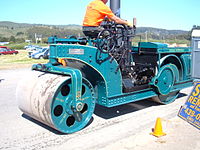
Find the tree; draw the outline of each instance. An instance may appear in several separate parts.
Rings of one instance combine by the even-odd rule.
[[[26,40],[23,38],[17,38],[16,41],[16,43],[22,43]]]
[[[16,40],[14,36],[11,36],[9,40],[11,42],[16,42]]]
[[[0,37],[0,41],[3,42],[8,42],[10,40],[8,38],[4,37]]]
[[[16,36],[24,35],[24,33],[22,32],[17,32]]]

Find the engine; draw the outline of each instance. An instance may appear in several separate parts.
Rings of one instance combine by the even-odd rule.
[[[139,85],[148,84],[155,75],[155,70],[153,66],[143,65],[138,65],[131,67],[129,72],[123,73],[123,76],[126,80],[127,78],[131,79],[133,85],[135,86]]]

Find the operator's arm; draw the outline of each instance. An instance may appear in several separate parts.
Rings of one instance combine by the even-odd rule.
[[[114,16],[110,18],[111,20],[119,24],[124,24],[129,26],[133,26],[132,23],[130,23],[114,15]]]

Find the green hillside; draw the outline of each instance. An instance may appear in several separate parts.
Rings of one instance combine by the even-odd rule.
[[[5,21],[0,21],[0,41],[2,42],[6,41],[15,42],[21,42],[25,40],[31,40],[34,42],[35,38],[35,34],[40,35],[41,35],[45,42],[49,36],[53,36],[56,35],[59,37],[65,37],[71,35],[80,36],[84,36],[82,32],[81,27],[80,25],[53,25],[35,24],[21,23],[17,23]],[[189,31],[177,30],[171,30],[161,29],[149,27],[139,27],[138,26],[136,34],[140,36],[142,40],[147,40],[145,39],[156,41],[180,41],[185,43],[189,43],[189,37],[190,39]]]

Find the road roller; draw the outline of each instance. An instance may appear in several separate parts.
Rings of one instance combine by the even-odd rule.
[[[45,64],[33,64],[31,73],[27,75],[18,85],[16,94],[20,110],[25,114],[63,133],[74,133],[84,128],[90,121],[97,104],[109,108],[145,99],[151,99],[162,104],[168,104],[174,101],[179,94],[179,91],[192,85],[193,81],[191,74],[191,48],[169,48],[166,44],[153,42],[139,42],[136,47],[133,44],[136,29],[135,25],[131,27],[113,22],[106,19],[101,25],[103,29],[96,35],[88,32],[84,38],[78,38],[74,36],[67,38],[59,38],[55,36],[47,38],[50,45],[50,51],[49,62]],[[111,3],[111,7],[113,11],[119,13],[119,3]]]

